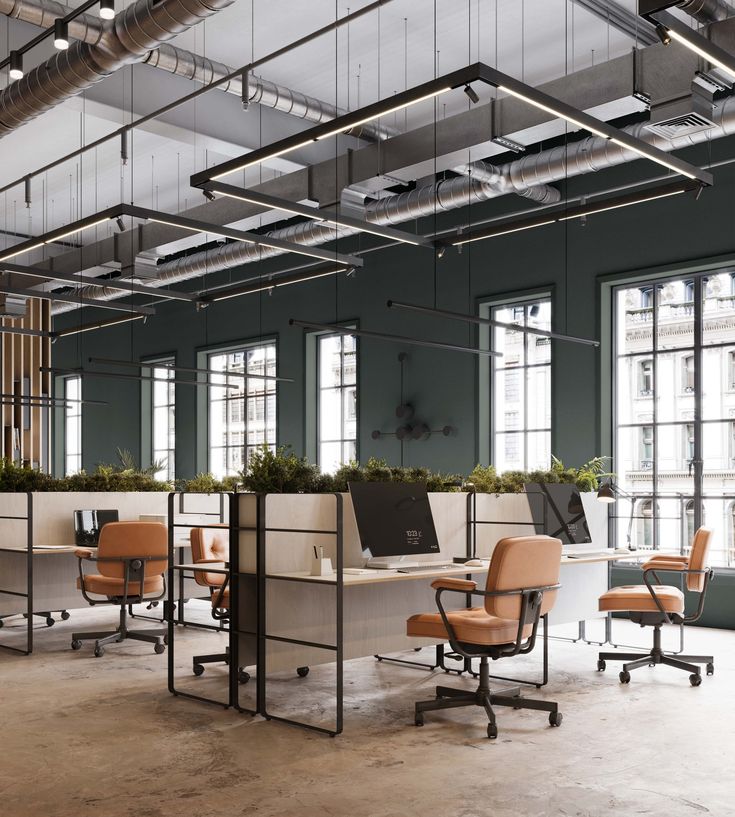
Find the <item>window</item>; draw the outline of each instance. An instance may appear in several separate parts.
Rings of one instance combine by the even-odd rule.
[[[644,287],[639,289],[640,297],[640,308],[651,308],[653,303],[652,298],[652,287]]]
[[[651,500],[645,500],[638,503],[637,534],[637,547],[641,549],[652,549],[654,541],[653,530],[654,523],[653,510],[653,504]]]
[[[357,356],[356,341],[353,336],[333,335],[318,335],[317,340],[318,401],[318,462],[323,472],[332,473],[341,465],[357,458]]]
[[[63,395],[65,399],[75,401],[66,405],[64,412],[64,475],[76,474],[82,467],[82,411],[81,401],[82,385],[80,377],[68,377],[63,380]]]
[[[151,426],[151,462],[161,462],[164,466],[156,473],[157,477],[172,481],[175,477],[175,385],[172,381],[175,376],[175,370],[163,364],[174,364],[174,358],[156,360],[150,369],[150,375],[155,379],[151,384],[150,394]]]
[[[276,378],[276,344],[272,343],[250,345],[232,350],[207,354],[208,368],[217,374],[210,375],[211,382],[219,384],[209,389],[209,469],[218,478],[235,475],[243,469],[253,451],[265,444],[271,447],[276,445],[276,380],[263,377]],[[261,376],[246,379],[244,374]]]
[[[683,466],[685,469],[694,458],[694,424],[687,423],[683,428]]]
[[[492,333],[492,349],[503,353],[503,357],[493,359],[491,372],[492,410],[492,460],[499,472],[508,470],[545,468],[549,466],[551,457],[551,345],[545,337],[526,333],[510,328],[496,327]],[[549,297],[493,307],[489,314],[493,320],[551,331],[551,302]]]
[[[731,391],[735,391],[735,352],[729,351],[727,359],[727,383],[726,388]]]
[[[687,355],[682,360],[682,391],[689,393],[694,391],[694,355]]]
[[[652,468],[653,464],[653,426],[644,426],[640,428],[640,466],[641,470],[646,470]]]
[[[694,301],[694,292],[695,286],[693,280],[688,280],[684,282],[684,302],[690,303]]]
[[[649,359],[638,362],[638,390],[640,396],[651,396],[653,389],[653,361]]]

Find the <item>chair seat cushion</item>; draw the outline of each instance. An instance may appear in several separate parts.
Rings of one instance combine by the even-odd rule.
[[[512,643],[517,638],[518,622],[489,615],[482,606],[473,608],[448,612],[447,617],[453,628],[458,641],[477,645],[496,645]],[[415,637],[434,638],[438,641],[445,641],[449,638],[440,613],[421,613],[407,619],[407,635]],[[523,629],[523,639],[530,637],[533,625],[529,624]]]
[[[628,585],[611,588],[599,598],[599,610],[605,612],[660,612],[646,585]],[[685,606],[684,595],[678,588],[671,586],[652,585],[654,590],[664,609],[668,613],[683,613]]]
[[[216,609],[229,609],[230,605],[230,590],[228,586],[221,594],[219,590],[215,590],[212,595],[212,607]]]
[[[89,574],[84,577],[84,589],[89,593],[111,597],[121,597],[124,592],[124,579],[96,574]],[[145,579],[144,586],[144,595],[157,595],[163,592],[164,586],[164,580],[162,575],[154,575]],[[135,596],[139,595],[139,582],[128,582],[128,595]],[[77,588],[81,589],[81,580],[77,576]]]

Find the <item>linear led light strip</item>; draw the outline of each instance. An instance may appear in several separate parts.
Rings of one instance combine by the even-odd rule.
[[[198,373],[217,376],[250,379],[269,380],[283,382],[296,382],[291,378],[275,376],[233,372],[225,372],[203,368],[189,367],[160,362],[142,361],[127,361],[114,359],[89,357],[89,363],[113,365],[131,368],[149,368],[166,369],[172,371],[178,371]],[[166,378],[156,378],[164,382],[171,382]]]
[[[107,402],[92,400],[56,397],[44,395],[17,395],[5,393],[0,393],[0,399],[5,400],[11,400],[19,402],[45,402],[53,404],[60,403],[75,404],[110,405]]]
[[[236,166],[216,175],[212,176],[212,180],[219,180],[230,174],[264,162],[330,137],[344,132],[358,126],[435,97],[452,89],[450,85],[428,94],[381,111],[370,116],[341,123],[339,127],[313,138],[291,145],[287,145],[249,161],[247,160]]]
[[[49,244],[55,243],[57,241],[80,232],[110,221],[110,217],[106,217],[88,224],[83,225],[59,234],[55,233],[43,240],[30,246],[22,246],[22,248],[0,256],[0,261],[4,261],[9,260],[17,256]]]
[[[267,291],[292,284],[304,282],[330,276],[347,271],[342,268],[335,268],[334,270],[330,270],[287,280],[280,281],[276,279],[271,281],[243,286],[225,290],[219,294],[209,295],[202,295],[201,300],[205,302],[214,302],[228,299],[248,294],[253,294],[258,292]]]
[[[457,246],[477,241],[509,234],[555,223],[583,217],[599,213],[669,197],[694,190],[698,187],[689,183],[682,183],[675,187],[668,186],[665,190],[660,188],[634,196],[629,195],[610,199],[597,203],[580,205],[574,208],[573,212],[562,212],[549,218],[542,218],[524,223],[509,224],[505,229],[502,224],[497,230],[492,229],[474,234],[470,233],[463,237],[458,237],[444,242],[453,246]]]
[[[262,194],[220,183],[209,183],[203,188],[227,197],[308,218],[324,224],[356,229],[362,232],[417,246],[433,246],[432,242],[422,236],[416,235],[389,227],[385,228],[360,219],[347,217],[329,212],[324,212],[314,208],[292,202],[284,201],[276,197]]]
[[[85,377],[109,379],[119,379],[149,382],[156,382],[171,383],[179,385],[198,386],[203,386],[215,388],[232,389],[239,389],[240,387],[236,385],[232,385],[213,383],[206,381],[155,378],[142,375],[138,375],[108,372],[100,372],[81,369],[74,369],[54,367],[39,366],[39,371],[53,374],[70,375]]]
[[[667,30],[670,37],[683,45],[713,65],[720,69],[729,76],[735,80],[735,69],[727,65],[712,54],[700,47],[676,30],[667,26],[664,26]]]
[[[501,84],[497,86],[498,90],[504,92],[554,116],[565,120],[578,127],[616,144],[625,149],[630,150],[675,172],[695,180],[695,175],[667,161],[663,157],[649,153],[642,149],[633,146],[587,123],[583,123],[571,115],[545,103],[541,102],[507,86]]]

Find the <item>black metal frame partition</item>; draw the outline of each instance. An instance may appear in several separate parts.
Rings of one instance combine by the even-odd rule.
[[[344,557],[343,550],[343,496],[335,492],[335,525],[333,530],[269,527],[267,519],[267,505],[268,495],[258,495],[257,528],[258,626],[257,683],[257,710],[268,720],[273,720],[304,728],[334,737],[343,731],[343,666],[344,662],[343,621],[344,582],[343,575]],[[318,649],[332,651],[335,656],[335,727],[332,729],[277,715],[268,710],[267,691],[267,647],[269,641],[293,644]],[[269,634],[267,622],[267,589],[269,581],[287,581],[308,582],[316,587],[335,588],[335,644],[328,644]],[[335,578],[314,580],[305,576],[304,578],[267,573],[267,539],[269,533],[297,533],[334,536],[336,541],[336,563]]]
[[[0,547],[0,552],[12,553],[21,556],[25,554],[27,565],[26,579],[27,583],[25,593],[0,588],[0,595],[26,598],[27,633],[26,638],[26,649],[3,644],[0,644],[0,648],[9,650],[29,656],[33,650],[33,497],[32,492],[27,492],[27,512],[25,516],[0,516],[0,519],[11,520],[26,520],[27,527],[26,550],[4,547]]]

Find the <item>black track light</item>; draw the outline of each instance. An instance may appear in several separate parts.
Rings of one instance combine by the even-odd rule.
[[[659,23],[655,28],[656,33],[661,41],[665,45],[669,45],[671,41],[671,36],[669,31],[666,27]]]
[[[99,15],[102,19],[109,20],[113,19],[115,15],[114,0],[100,0],[99,9]]]
[[[216,197],[215,196],[211,191],[207,190],[203,190],[202,192],[205,198],[209,201],[214,201]]]
[[[116,217],[115,222],[117,227],[120,232],[124,232],[125,230],[125,225],[121,217],[120,216]]]
[[[18,80],[22,78],[24,74],[23,67],[23,58],[20,52],[12,50],[9,55],[9,76],[11,80]]]
[[[437,249],[436,255],[437,259],[442,259],[444,256],[446,252],[446,246],[442,246]]]
[[[54,22],[54,45],[57,50],[67,50],[69,46],[68,24],[62,19],[58,17]]]
[[[473,104],[478,104],[480,100],[478,95],[475,90],[468,83],[464,88],[464,92],[468,97]]]

